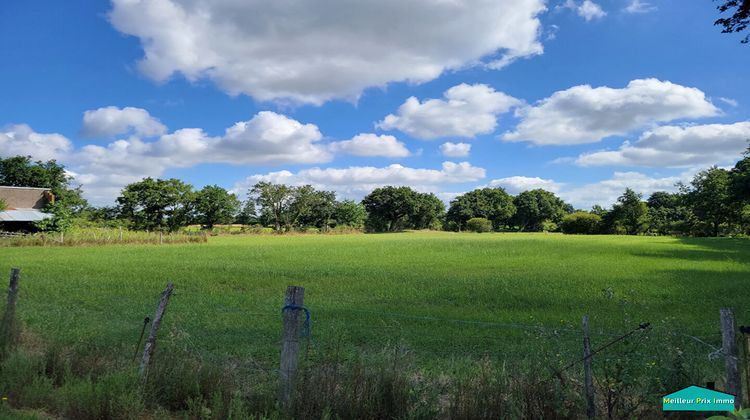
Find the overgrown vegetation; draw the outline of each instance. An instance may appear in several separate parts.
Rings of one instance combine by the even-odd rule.
[[[76,228],[69,228],[64,232],[44,232],[0,238],[0,247],[45,246],[69,246],[92,245],[123,244],[166,244],[189,243],[202,243],[207,241],[206,235],[201,232],[170,233],[135,231],[121,229],[99,228]]]

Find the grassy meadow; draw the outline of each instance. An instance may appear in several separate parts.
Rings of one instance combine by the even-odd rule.
[[[287,284],[306,287],[305,303],[313,316],[311,348],[375,351],[391,345],[405,345],[424,366],[446,366],[467,358],[525,359],[529,354],[541,355],[560,365],[580,354],[580,316],[589,314],[594,347],[647,321],[653,325],[652,345],[665,335],[691,334],[718,346],[718,310],[724,306],[735,307],[739,325],[750,323],[750,242],[744,239],[601,236],[566,236],[554,234],[470,234],[418,232],[376,235],[219,236],[197,244],[3,248],[0,252],[0,269],[6,274],[12,266],[22,268],[21,292],[18,311],[27,331],[45,340],[68,345],[95,346],[111,356],[131,357],[145,315],[152,316],[158,296],[168,280],[177,285],[161,331],[165,342],[210,358],[238,357],[270,370],[276,366],[281,332],[280,309]]]

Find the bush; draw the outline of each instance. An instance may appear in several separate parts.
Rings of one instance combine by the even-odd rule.
[[[8,207],[7,202],[0,198],[0,211],[2,211]]]
[[[579,211],[565,216],[562,221],[560,227],[563,233],[570,234],[594,234],[598,232],[602,220],[600,216],[592,213]]]
[[[491,232],[493,229],[492,222],[485,218],[472,218],[467,221],[467,230],[479,233],[486,232]]]

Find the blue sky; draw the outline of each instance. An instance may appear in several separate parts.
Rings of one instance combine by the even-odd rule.
[[[501,186],[513,193],[536,187],[551,189],[578,207],[611,203],[627,185],[645,193],[667,189],[709,165],[730,165],[739,157],[749,138],[750,48],[711,24],[718,16],[714,1],[554,0],[416,0],[407,7],[400,1],[277,1],[195,0],[31,1],[9,0],[0,4],[0,155],[29,154],[38,159],[55,158],[66,165],[94,204],[111,204],[121,186],[145,176],[178,177],[198,187],[215,183],[242,193],[257,180],[315,185],[355,199],[379,185],[396,184],[434,192],[445,200],[481,185]]]

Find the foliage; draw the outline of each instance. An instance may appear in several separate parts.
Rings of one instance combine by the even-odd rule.
[[[472,218],[467,221],[466,226],[467,230],[470,231],[479,233],[486,232],[491,232],[493,229],[492,222],[485,218]]]
[[[240,203],[235,194],[231,194],[225,189],[216,185],[209,185],[194,193],[192,206],[195,213],[195,218],[197,222],[209,229],[213,228],[215,224],[226,224],[230,223],[234,220],[240,206]]]
[[[365,208],[362,204],[351,200],[344,200],[335,203],[333,217],[336,223],[336,226],[346,226],[358,229],[363,228],[367,215]]]
[[[192,187],[175,178],[164,180],[147,177],[138,182],[127,185],[122,191],[117,201],[120,214],[130,220],[135,229],[143,230],[175,231],[181,227],[187,225],[190,215],[193,199]]]
[[[410,227],[414,229],[428,229],[441,230],[441,221],[445,215],[445,205],[438,197],[431,193],[417,193],[415,199],[415,207],[410,217]]]
[[[740,202],[750,203],[750,147],[745,152],[742,159],[738,161],[732,169],[730,173],[731,182],[730,183],[733,200]]]
[[[514,198],[513,202],[516,209],[512,222],[521,231],[543,231],[545,222],[559,223],[562,219],[564,215],[572,211],[572,207],[559,198],[554,193],[541,189],[535,189],[528,191],[524,191]]]
[[[721,18],[715,21],[715,25],[723,26],[722,33],[734,33],[746,30],[750,22],[750,0],[720,0],[723,1],[717,8],[722,14],[728,11],[734,11],[731,16]],[[745,43],[750,42],[750,35],[748,35],[740,42]]]
[[[657,191],[652,194],[646,202],[648,208],[649,218],[649,232],[665,235],[676,233],[689,233],[690,229],[689,223],[692,221],[693,216],[690,210],[686,205],[684,196],[678,193],[672,193],[661,191]]]
[[[462,195],[451,201],[449,209],[445,219],[459,230],[465,229],[469,219],[477,217],[485,218],[491,221],[495,230],[499,230],[509,223],[516,210],[511,196],[502,188],[484,188],[477,189]]]
[[[408,187],[399,187],[388,186],[380,188],[376,188],[361,201],[367,212],[366,229],[373,232],[384,232],[388,231],[393,232],[408,228],[410,219],[414,215],[418,205],[418,193]]]
[[[294,199],[291,206],[292,216],[292,226],[296,226],[313,227],[327,231],[330,226],[336,203],[335,193],[330,191],[321,191],[314,189],[310,184],[294,189]]]
[[[594,234],[599,232],[600,226],[602,219],[598,214],[581,211],[579,211],[564,216],[561,222],[560,227],[563,233],[570,234]]]
[[[618,199],[611,212],[604,219],[608,225],[608,229],[613,233],[618,233],[621,229],[625,234],[634,235],[644,233],[648,227],[648,207],[646,203],[641,200],[641,195],[627,187],[625,191]]]
[[[45,208],[44,212],[52,215],[52,217],[35,223],[35,226],[42,231],[47,232],[64,232],[71,228],[73,224],[73,217],[69,208],[60,202],[49,203]]]
[[[0,211],[4,210],[9,207],[8,206],[7,203],[4,199],[0,198]]]
[[[696,174],[690,184],[684,188],[686,199],[694,213],[706,227],[705,232],[712,236],[719,236],[723,224],[732,221],[737,210],[730,194],[730,172],[717,167],[713,167]]]
[[[81,196],[82,192],[80,187],[71,187],[72,178],[67,173],[64,166],[54,160],[33,162],[30,156],[16,156],[5,158],[0,158],[0,185],[7,186],[47,188],[54,194],[55,200],[65,206],[69,211],[76,213],[86,208],[88,204]]]
[[[255,202],[252,198],[245,201],[242,205],[240,211],[239,211],[235,220],[236,223],[246,225],[250,225],[258,223],[259,219],[256,210],[256,206]]]

